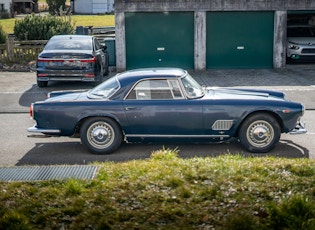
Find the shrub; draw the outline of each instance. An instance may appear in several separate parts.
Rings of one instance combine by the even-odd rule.
[[[10,15],[8,11],[6,10],[2,11],[0,13],[0,18],[3,19],[9,19],[10,17]]]
[[[286,200],[283,200],[280,204],[276,204],[272,205],[270,211],[271,211],[270,216],[271,221],[272,229],[286,229],[315,230],[315,206],[313,202],[309,201],[309,199],[305,197],[301,196],[294,196]]]
[[[74,34],[74,27],[71,23],[71,20],[65,17],[45,16],[43,17],[32,14],[27,16],[22,20],[18,20],[15,22],[14,31],[15,36],[20,40],[49,40],[52,36],[56,35],[67,34]]]
[[[49,7],[49,13],[52,15],[59,15],[59,13],[60,7],[63,11],[65,8],[65,6],[66,0],[46,0],[47,3]]]
[[[4,31],[4,30],[1,25],[0,23],[0,44],[2,44],[6,42],[7,35],[6,34]]]

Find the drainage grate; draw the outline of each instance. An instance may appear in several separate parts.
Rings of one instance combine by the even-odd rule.
[[[22,166],[18,167],[10,167],[0,168],[0,181],[29,181],[52,180],[59,180],[72,178],[77,179],[93,179],[96,173],[97,166],[77,165],[79,166],[34,166],[26,167]]]

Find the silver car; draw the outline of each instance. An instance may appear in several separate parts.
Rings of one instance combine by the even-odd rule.
[[[315,26],[307,25],[288,25],[287,30],[287,60],[288,62],[297,61],[310,61],[314,60],[315,62]]]

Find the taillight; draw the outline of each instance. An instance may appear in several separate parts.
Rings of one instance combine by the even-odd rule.
[[[30,113],[30,117],[33,118],[34,118],[33,107],[33,102],[30,106],[29,111]]]
[[[89,59],[84,59],[80,61],[82,62],[96,62],[96,57],[94,56],[93,58]]]

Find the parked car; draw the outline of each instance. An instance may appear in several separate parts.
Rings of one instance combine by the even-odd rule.
[[[37,83],[39,87],[46,87],[49,81],[83,81],[99,83],[102,81],[102,77],[108,75],[108,54],[105,46],[101,46],[99,42],[95,37],[86,35],[56,35],[51,38],[46,45],[43,50],[38,56],[36,69],[37,71]]]
[[[86,91],[61,91],[51,92],[47,100],[34,103],[30,106],[30,115],[37,123],[32,127],[28,128],[28,132],[41,133],[32,135],[36,137],[42,134],[49,136],[61,136],[80,137],[83,144],[91,152],[97,154],[109,154],[119,147],[122,141],[130,142],[159,141],[222,142],[234,137],[239,138],[240,142],[248,151],[261,153],[270,151],[279,140],[281,133],[306,133],[305,125],[299,121],[304,112],[304,105],[287,100],[282,92],[263,90],[227,88],[207,88],[200,86],[187,71],[175,68],[155,68],[132,70],[115,75],[93,89]]]
[[[297,61],[315,61],[315,27],[310,25],[288,25],[287,28],[287,51],[286,53],[288,62]]]

